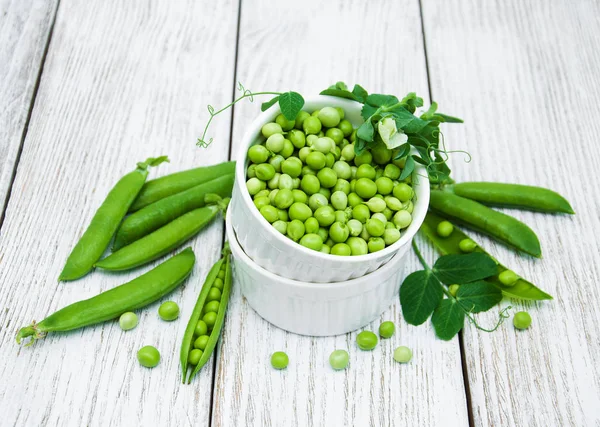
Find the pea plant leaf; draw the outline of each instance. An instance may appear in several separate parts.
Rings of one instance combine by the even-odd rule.
[[[398,147],[398,149],[394,157],[394,159],[399,159],[408,155],[410,151],[410,147],[411,148],[409,143],[404,143]]]
[[[320,95],[325,95],[338,97],[352,100],[357,101],[359,101],[354,93],[348,91],[335,88],[329,88],[320,92]]]
[[[436,113],[435,116],[439,121],[447,123],[465,123],[462,119],[448,115],[440,113]]]
[[[378,109],[375,107],[368,104],[364,104],[362,109],[361,111],[361,115],[365,121],[370,120],[373,115],[375,115]]]
[[[403,180],[407,178],[407,177],[411,175],[415,168],[415,161],[412,156],[408,156],[406,160],[405,165],[399,178],[399,180]]]
[[[443,290],[431,270],[422,270],[411,273],[403,282],[400,289],[400,300],[404,318],[410,324],[415,325],[419,325],[425,322],[431,315],[442,299],[443,295]]]
[[[501,301],[503,297],[501,290],[489,282],[483,281],[477,281],[469,283],[460,286],[456,296],[456,299],[468,312],[477,313],[489,310]]]
[[[291,92],[286,92],[279,95],[279,103],[281,111],[285,118],[290,121],[294,120],[296,116],[300,111],[304,105],[305,102],[303,97],[299,93],[290,91]]]
[[[365,98],[365,103],[374,107],[389,106],[399,103],[398,98],[392,95],[374,94],[370,94]]]
[[[453,297],[449,299],[443,299],[435,310],[432,316],[432,321],[436,334],[440,339],[449,341],[464,327],[465,313],[463,309]]]
[[[484,253],[475,252],[468,254],[454,254],[441,256],[434,264],[433,270],[438,279],[444,283],[449,284],[457,283],[462,284],[468,283],[483,279],[497,274],[498,270],[497,264],[491,257]]]
[[[355,84],[353,89],[352,92],[358,102],[365,103],[366,99],[368,96],[368,92],[361,86],[357,84]]]
[[[366,120],[358,129],[356,135],[359,138],[366,141],[367,142],[372,142],[374,139],[374,129],[373,125],[370,120]]]
[[[279,100],[279,96],[280,95],[276,96],[270,100],[261,104],[261,111],[265,111],[273,105]]]

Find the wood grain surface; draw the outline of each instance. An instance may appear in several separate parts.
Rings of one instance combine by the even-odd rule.
[[[311,338],[288,333],[271,325],[258,316],[235,288],[230,305],[216,372],[213,426],[335,426],[468,425],[468,419],[458,340],[447,342],[436,340],[430,326],[415,328],[402,321],[398,300],[377,320],[365,329],[376,330],[382,320],[392,320],[399,326],[396,334],[391,340],[383,340],[373,352],[362,352],[355,344],[356,333],[326,338]],[[427,99],[427,80],[417,1],[360,3],[341,1],[326,2],[310,1],[298,3],[270,1],[244,2],[241,13],[237,76],[248,88],[257,90],[297,90],[305,94],[316,94],[338,80],[361,84],[371,91],[385,90],[398,94],[416,90]],[[233,126],[234,156],[244,130],[259,112],[260,100],[236,105]],[[334,349],[347,349],[350,354],[350,368],[341,372],[332,371],[327,358]],[[414,350],[414,360],[405,366],[392,361],[393,349],[405,344]],[[290,366],[284,371],[276,371],[270,365],[270,355],[280,349],[290,356]],[[411,253],[407,273],[419,267],[416,258]],[[393,23],[382,16],[395,16]]]
[[[2,222],[3,214],[24,137],[37,83],[55,15],[57,0],[0,0],[0,225]]]
[[[169,154],[172,162],[151,172],[151,176],[224,161],[228,156],[227,144],[202,151],[195,149],[200,117],[204,117],[208,100],[221,104],[228,101],[232,94],[238,1],[224,1],[219,3],[144,1],[129,2],[99,0],[86,2],[62,0],[0,239],[0,355],[0,403],[3,425],[37,426],[42,425],[208,425],[213,375],[211,363],[190,386],[181,386],[178,363],[179,348],[188,317],[208,269],[219,255],[223,233],[222,221],[216,222],[191,243],[198,257],[192,278],[166,298],[178,302],[183,314],[181,320],[170,323],[160,321],[157,312],[160,301],[139,312],[140,324],[136,329],[124,333],[115,321],[69,333],[51,334],[31,347],[18,347],[14,340],[16,330],[67,305],[118,285],[148,270],[149,266],[119,275],[97,271],[77,282],[59,283],[55,282],[66,258],[110,188],[120,176],[133,169],[136,162],[154,155]],[[136,359],[136,350],[151,343],[163,354],[161,364],[152,370],[141,368]],[[230,128],[228,113],[212,127],[215,133],[228,140]]]
[[[534,321],[530,330],[517,332],[510,323],[490,334],[466,327],[464,339],[474,425],[547,426],[600,426],[600,290],[598,286],[600,249],[596,231],[600,229],[600,190],[594,178],[600,160],[598,112],[600,61],[600,3],[592,1],[559,1],[544,2],[497,1],[484,4],[476,1],[424,1],[425,30],[433,98],[449,113],[465,118],[465,125],[449,127],[444,134],[451,149],[465,149],[474,155],[472,163],[464,165],[461,154],[454,157],[455,180],[485,180],[540,185],[555,189],[570,200],[577,215],[567,216],[507,211],[531,225],[540,237],[543,253],[541,260],[518,256],[506,248],[480,238],[496,257],[554,296],[555,300],[541,303],[508,302],[517,310],[528,310]],[[493,324],[495,313],[480,317],[483,324]]]

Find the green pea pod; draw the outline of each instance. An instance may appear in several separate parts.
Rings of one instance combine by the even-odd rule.
[[[96,212],[88,227],[70,254],[62,271],[59,276],[58,281],[68,281],[75,280],[87,274],[93,267],[94,263],[98,261],[108,246],[113,236],[126,213],[140,191],[148,174],[148,167],[158,165],[169,160],[165,155],[157,158],[151,158],[137,164],[137,168],[120,179],[111,190],[100,207]]]
[[[215,282],[217,276],[223,265],[225,265],[225,275],[222,295],[220,301],[219,308],[213,329],[210,333],[210,337],[200,359],[187,378],[187,384],[191,383],[191,381],[200,370],[209,360],[219,339],[231,291],[232,279],[230,250],[227,242],[223,251],[223,256],[211,269],[204,283],[185,331],[180,352],[180,360],[182,372],[182,382],[185,383],[188,370],[188,360],[190,352],[193,348],[194,335],[194,331],[202,313],[209,292]]]
[[[192,248],[187,248],[148,272],[127,283],[104,292],[92,298],[74,303],[54,313],[38,323],[33,322],[30,326],[20,328],[15,341],[20,344],[23,338],[32,336],[31,344],[35,340],[43,337],[48,332],[72,330],[99,323],[116,318],[125,312],[132,311],[148,305],[174,290],[179,285],[190,275],[196,259]]]
[[[535,233],[525,224],[510,216],[489,208],[475,201],[458,196],[452,193],[433,189],[430,194],[430,208],[439,213],[467,227],[478,231],[528,254],[541,258],[541,249],[539,241]]]
[[[212,193],[220,197],[230,197],[234,180],[234,174],[227,174],[160,200],[143,208],[127,217],[123,222],[117,232],[113,245],[113,252],[139,239],[192,210],[205,206],[205,196]]]
[[[442,255],[455,254],[463,254],[459,247],[460,242],[465,239],[472,239],[459,229],[455,227],[451,235],[447,237],[440,237],[436,231],[438,224],[446,219],[429,211],[420,230],[428,238]],[[501,289],[504,295],[511,298],[534,300],[549,300],[554,298],[546,293],[530,282],[520,277],[513,286],[507,286],[501,283],[497,276],[485,279],[486,281]],[[498,263],[498,274],[508,269],[506,267]],[[490,255],[483,249],[478,244],[474,251],[484,253]]]
[[[515,184],[498,183],[490,182],[466,182],[446,187],[448,190],[453,191],[456,195],[476,201],[486,205],[513,208],[552,213],[562,213],[573,214],[575,213],[567,200],[559,194],[549,189],[539,187]]]
[[[118,271],[131,269],[156,259],[170,252],[197,234],[216,217],[219,212],[224,210],[229,199],[224,199],[222,204],[206,206],[202,208],[196,209],[183,215],[164,226],[140,239],[124,247],[98,262],[94,266],[107,270]]]
[[[230,161],[214,165],[196,168],[171,174],[149,181],[144,185],[137,198],[129,209],[130,212],[134,212],[144,207],[164,198],[220,177],[224,175],[234,174],[235,170],[235,161]]]

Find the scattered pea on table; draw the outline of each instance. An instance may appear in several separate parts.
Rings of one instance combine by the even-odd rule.
[[[389,321],[382,322],[379,328],[379,335],[383,338],[389,338],[393,336],[395,332],[395,326],[393,322]]]
[[[141,348],[137,353],[137,358],[140,364],[145,367],[150,368],[154,368],[159,364],[160,360],[160,352],[154,347],[149,345]]]
[[[287,354],[286,353],[281,351],[277,351],[272,354],[271,359],[271,364],[273,368],[280,370],[284,369],[288,366],[289,362],[289,358]]]
[[[167,321],[172,321],[178,318],[180,310],[178,305],[172,301],[167,301],[162,303],[158,309],[158,313],[161,319]]]
[[[520,311],[522,312],[518,312],[514,315],[513,322],[514,327],[521,330],[528,329],[532,323],[532,319],[529,313],[524,311]]]
[[[126,312],[121,315],[119,319],[119,324],[121,329],[125,331],[130,330],[136,327],[138,323],[138,317],[135,313],[131,312]]]
[[[412,353],[411,349],[405,346],[401,346],[397,348],[396,348],[394,352],[393,357],[395,361],[401,363],[405,363],[409,362],[412,358]]]
[[[343,350],[336,350],[331,353],[329,358],[329,362],[331,366],[334,370],[341,370],[345,369],[348,365],[349,361],[349,355],[347,351]]]
[[[362,350],[366,351],[373,350],[377,346],[378,340],[377,336],[373,332],[369,331],[362,331],[357,335],[356,340],[358,347]]]

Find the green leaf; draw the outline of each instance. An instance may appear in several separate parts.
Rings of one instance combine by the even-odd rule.
[[[432,316],[432,322],[434,326],[436,334],[440,339],[448,341],[452,339],[463,327],[464,324],[465,314],[463,310],[454,298],[443,299],[435,310]]]
[[[413,156],[409,156],[406,161],[405,164],[404,168],[399,178],[400,181],[405,179],[409,176],[411,175],[415,168],[415,162],[413,158]]]
[[[280,95],[276,96],[270,100],[261,104],[261,111],[265,111],[273,105],[279,100],[279,96]]]
[[[355,95],[351,92],[344,90],[334,88],[330,88],[320,92],[320,95],[325,95],[332,96],[358,101],[358,100]]]
[[[371,94],[366,97],[365,103],[375,107],[390,106],[399,102],[396,96],[391,95],[375,94]]]
[[[367,120],[358,128],[356,136],[361,139],[365,140],[367,142],[372,142],[374,138],[374,129],[373,125],[370,120]]]
[[[443,120],[439,120],[447,123],[464,123],[464,121],[462,119],[444,114],[440,113],[436,113],[435,117],[440,118]]]
[[[394,159],[399,159],[408,155],[410,151],[411,147],[409,143],[408,142],[399,146],[394,156]]]
[[[461,285],[455,297],[467,312],[477,313],[489,310],[500,302],[503,296],[501,290],[489,282],[483,281],[477,281]]]
[[[337,83],[336,81],[335,88],[342,90],[347,91],[348,91],[348,88],[345,82],[339,81]]]
[[[367,143],[365,140],[358,138],[356,139],[355,148],[355,155],[357,156],[363,153],[364,150],[366,149]]]
[[[400,300],[404,318],[408,323],[416,326],[425,322],[443,298],[443,291],[440,284],[430,270],[421,270],[411,273],[403,282],[400,289]]]
[[[364,104],[361,111],[361,115],[365,121],[370,120],[372,116],[376,113],[377,109],[377,108],[367,104]]]
[[[424,120],[431,120],[431,119],[435,113],[438,107],[438,105],[436,102],[432,102],[428,110],[419,117]]]
[[[286,92],[279,95],[279,103],[281,111],[285,118],[290,121],[294,120],[304,105],[305,102],[303,98],[299,93],[290,91],[291,92]]]
[[[362,103],[365,103],[366,99],[368,96],[368,92],[361,86],[357,84],[355,84],[353,89],[352,92],[356,98],[356,100]]]
[[[477,253],[463,254],[459,255],[455,254],[442,256],[434,263],[433,270],[438,279],[447,284],[463,284],[472,282],[486,278],[497,274],[498,268],[496,262],[487,254],[475,252]]]

